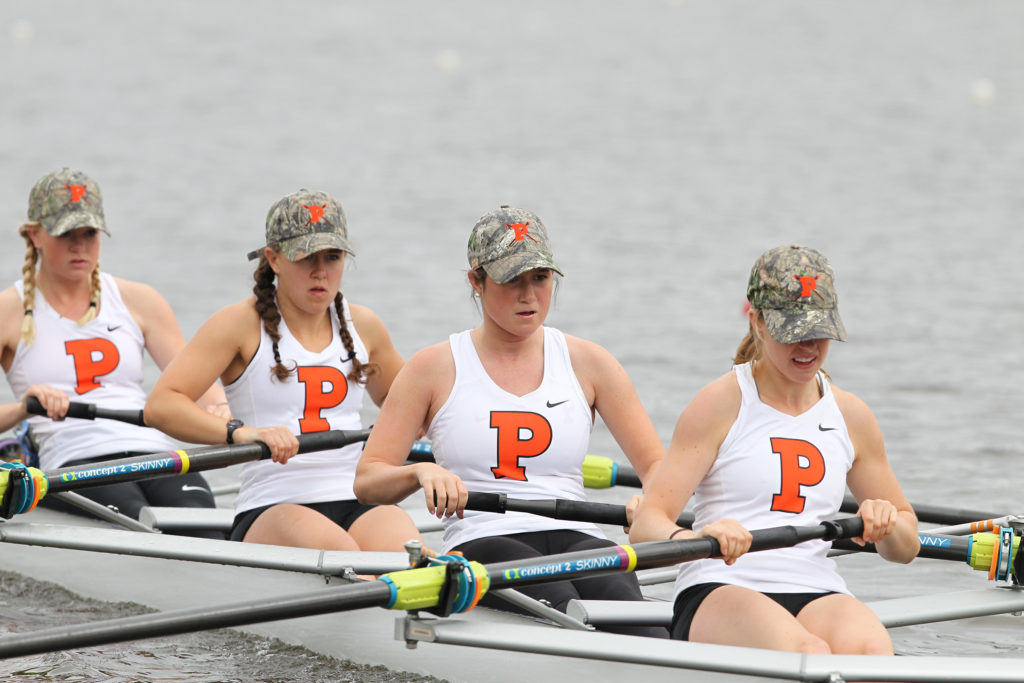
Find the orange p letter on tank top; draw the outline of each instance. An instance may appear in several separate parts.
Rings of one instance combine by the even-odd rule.
[[[66,353],[72,357],[76,375],[75,391],[79,396],[100,387],[99,378],[112,372],[118,366],[120,358],[118,349],[114,343],[107,339],[101,338],[79,340],[72,340],[65,342]]]
[[[299,421],[300,432],[305,433],[326,431],[330,429],[329,421],[321,416],[321,411],[336,407],[345,400],[348,390],[348,381],[344,374],[336,368],[328,366],[302,366],[297,369],[297,380],[304,385],[305,400],[303,417]]]
[[[809,442],[797,439],[771,438],[772,451],[780,456],[780,491],[773,496],[771,510],[794,513],[802,513],[806,501],[805,496],[801,494],[801,487],[818,485],[823,479],[825,474],[825,461],[818,448]]]
[[[492,411],[490,426],[497,430],[497,466],[490,468],[496,479],[508,478],[527,482],[526,468],[520,465],[519,459],[539,456],[551,445],[552,435],[551,425],[543,416],[533,412]],[[520,436],[522,429],[530,432],[529,438],[521,440]]]

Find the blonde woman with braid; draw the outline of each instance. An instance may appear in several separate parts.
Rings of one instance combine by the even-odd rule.
[[[43,470],[174,449],[176,444],[156,430],[113,421],[64,419],[71,399],[114,409],[139,409],[144,405],[143,352],[147,351],[159,367],[164,368],[185,343],[173,313],[164,298],[148,285],[116,278],[99,270],[100,232],[109,233],[104,218],[101,192],[96,182],[78,170],[64,168],[41,177],[30,192],[27,222],[18,230],[27,247],[22,279],[0,293],[0,363],[19,402],[0,406],[0,433],[30,417],[30,428]],[[214,507],[214,499],[202,476],[193,474],[83,489],[82,494],[136,519],[143,506]],[[221,387],[212,385],[202,398],[207,406],[227,414]],[[30,416],[25,407],[29,397],[36,397],[46,410],[46,416]],[[80,510],[49,496],[43,503],[72,513]],[[189,535],[222,537],[219,532],[189,532]]]
[[[145,408],[148,421],[180,439],[211,444],[261,441],[269,446],[273,459],[249,463],[243,468],[231,539],[250,542],[332,550],[401,550],[405,541],[421,538],[409,516],[398,507],[361,505],[351,489],[362,444],[353,444],[342,449],[298,454],[297,434],[336,429],[361,429],[360,413],[364,392],[378,405],[383,402],[403,361],[382,322],[370,309],[347,302],[340,290],[346,253],[352,255],[342,206],[326,193],[301,190],[279,200],[271,207],[266,220],[266,247],[250,254],[250,259],[259,257],[252,297],[226,307],[209,319],[159,379]],[[200,409],[194,401],[220,377],[235,419],[227,422]]]

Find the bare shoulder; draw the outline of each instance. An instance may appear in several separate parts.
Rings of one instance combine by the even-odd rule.
[[[248,298],[226,306],[215,313],[203,324],[202,328],[212,328],[230,331],[240,334],[247,334],[253,329],[258,329],[260,318],[255,306],[255,297]]]
[[[673,443],[679,440],[685,443],[698,442],[711,445],[711,450],[717,451],[738,417],[742,396],[735,374],[728,372],[704,386],[684,408],[676,424]]]
[[[621,365],[611,352],[597,343],[575,336],[564,334],[571,363],[578,376],[600,376],[610,368],[620,369]]]
[[[450,343],[446,340],[419,350],[410,357],[401,373],[412,376],[429,377],[437,378],[449,375],[454,376],[455,366]]]
[[[832,392],[839,410],[842,414],[852,438],[856,440],[857,436],[869,436],[880,435],[880,428],[873,413],[865,402],[853,393],[840,389],[832,384]]]
[[[115,277],[114,278],[126,306],[134,313],[156,306],[170,307],[163,296],[154,288],[147,284]]]
[[[365,306],[349,302],[349,309],[353,323],[359,335],[366,340],[372,340],[388,336],[388,332],[383,322],[373,310]]]
[[[3,349],[15,349],[21,336],[21,327],[24,316],[24,311],[22,299],[13,285],[0,292],[0,343]]]
[[[730,371],[726,373],[704,386],[695,396],[687,407],[687,411],[698,412],[705,418],[711,415],[719,415],[729,418],[730,424],[738,413],[742,396],[735,373]]]
[[[23,311],[23,306],[22,299],[14,286],[11,286],[0,292],[0,318],[5,319]]]

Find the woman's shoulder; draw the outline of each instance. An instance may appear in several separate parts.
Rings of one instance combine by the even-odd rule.
[[[688,414],[702,421],[726,420],[730,425],[737,415],[742,401],[742,393],[734,371],[729,371],[703,386],[689,403],[684,411],[684,415]]]
[[[353,323],[356,327],[361,336],[382,332],[386,333],[386,328],[382,320],[373,310],[366,306],[347,301],[349,312]]]
[[[24,309],[21,297],[13,285],[0,292],[0,343],[5,347],[16,348],[21,334],[21,327],[24,315]]]
[[[592,364],[619,363],[614,355],[600,344],[577,336],[561,333],[563,337],[574,367],[586,368]]]
[[[852,433],[867,429],[874,430],[878,429],[877,421],[868,405],[856,395],[851,392],[843,390],[832,384],[831,389],[837,406],[842,414],[848,430]]]
[[[413,370],[418,371],[422,371],[441,366],[454,365],[454,360],[450,343],[447,339],[416,351],[409,359],[406,364]]]

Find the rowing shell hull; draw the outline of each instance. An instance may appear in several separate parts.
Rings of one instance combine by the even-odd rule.
[[[1022,660],[1011,658],[894,657],[813,657],[782,653],[565,630],[534,620],[481,608],[449,619],[411,618],[378,607],[239,627],[244,631],[298,645],[327,656],[458,681],[523,681],[586,676],[593,680],[679,681],[682,669],[697,670],[701,681],[802,680],[1020,681]],[[233,543],[113,530],[104,524],[41,510],[0,525],[0,567],[40,580],[51,581],[79,595],[105,601],[130,601],[161,611],[210,606],[313,591],[342,581],[332,577],[344,565],[345,554]],[[1024,608],[1024,591],[992,588],[962,595],[959,617]],[[876,607],[876,611],[888,609],[890,626],[927,620],[927,601],[919,598]],[[394,553],[358,553],[361,570],[388,571],[404,566],[405,557]],[[207,562],[85,550],[90,544],[129,548],[135,552],[174,557],[205,556]],[[652,623],[663,623],[666,605],[644,604],[643,612],[659,612]],[[513,660],[502,660],[495,650],[515,652]],[[263,564],[294,569],[246,567],[238,563]],[[620,616],[614,605],[603,605],[612,609],[611,621]],[[406,640],[420,643],[414,650],[406,647]],[[592,617],[601,605],[589,604]]]
[[[0,525],[0,565],[6,571],[16,572],[37,580],[53,582],[78,595],[104,601],[129,601],[162,611],[205,606],[313,591],[325,586],[342,584],[342,580],[312,573],[236,566],[24,544],[25,536],[54,537],[63,545],[65,536],[87,545],[92,537],[126,536],[157,553],[163,544],[173,549],[181,544],[183,538],[112,530],[108,526],[42,509]],[[405,613],[375,607],[342,613],[299,618],[239,627],[242,631],[298,645],[327,656],[458,681],[499,681],[548,680],[557,676],[587,676],[594,680],[610,680],[612,676],[656,682],[679,681],[679,672],[653,666],[580,660],[550,655],[522,653],[514,657],[514,666],[499,665],[495,651],[473,647],[444,647],[423,643],[412,649],[395,636],[403,627]],[[558,640],[566,631],[534,620],[480,607],[458,618],[482,637],[497,627],[520,626],[550,642]],[[195,547],[225,548],[224,554],[250,545],[189,538],[186,543]],[[726,682],[750,680],[728,675],[712,675],[706,680]],[[293,553],[296,549],[280,549],[284,555]],[[389,553],[376,553],[387,562]],[[400,555],[389,560],[405,561]]]

